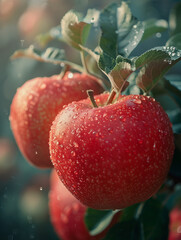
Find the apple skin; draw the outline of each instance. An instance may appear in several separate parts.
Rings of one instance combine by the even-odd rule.
[[[170,213],[170,217],[169,230],[169,235],[168,240],[181,240],[181,208],[177,207],[175,207],[175,209],[174,207]]]
[[[56,170],[61,180],[71,193],[84,204],[95,209],[121,209],[146,200],[156,193],[163,183],[169,170],[173,155],[174,149],[174,139],[170,121],[167,115],[159,104],[153,98],[140,95],[136,95],[122,96],[117,103],[104,106],[109,94],[102,94],[94,98],[99,108],[93,108],[89,99],[69,104],[64,110],[59,113],[55,119],[51,128],[49,140],[51,159]]]
[[[10,112],[10,121],[12,130],[17,143],[23,155],[29,162],[37,167],[44,168],[53,167],[50,158],[48,142],[49,140],[49,131],[52,123],[58,112],[62,110],[63,106],[73,101],[77,101],[87,97],[86,89],[92,89],[96,94],[103,92],[103,89],[96,78],[83,74],[69,72],[61,79],[59,75],[55,75],[51,77],[39,77],[25,82],[17,91],[12,102]]]
[[[88,231],[84,222],[85,213],[87,209],[87,207],[81,203],[68,191],[60,180],[55,170],[53,170],[51,174],[50,188],[49,199],[49,209],[51,221],[54,228],[58,236],[63,240],[97,240],[101,239],[105,236],[107,232],[119,219],[121,215],[121,212],[117,213],[113,218],[110,224],[104,231],[99,234],[95,236],[91,236]]]

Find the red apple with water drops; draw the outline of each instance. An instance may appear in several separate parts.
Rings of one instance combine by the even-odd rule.
[[[169,235],[168,240],[181,240],[181,208],[180,206],[176,206],[176,207],[172,209],[169,216],[170,216],[169,231]]]
[[[90,89],[94,90],[97,94],[104,91],[97,78],[84,74],[67,72],[65,76],[62,79],[58,74],[50,77],[39,77],[25,82],[17,91],[13,99],[10,112],[10,121],[12,130],[17,143],[22,153],[27,160],[34,165],[41,168],[52,167],[52,164],[50,158],[48,142],[50,128],[52,123],[58,112],[62,110],[63,106],[73,101],[77,101],[86,98],[87,96],[86,90]]]
[[[64,184],[72,193],[72,194],[84,204],[95,209],[121,209],[148,199],[157,192],[163,183],[167,175],[172,160],[174,149],[174,139],[171,124],[167,115],[158,102],[149,96],[137,95],[121,96],[120,99],[112,104],[106,105],[108,94],[102,94],[94,97],[98,107],[93,107],[89,99],[69,104],[65,109],[58,114],[52,125],[50,135],[50,147],[51,159],[56,170],[60,178]]]
[[[88,231],[84,222],[85,212],[86,214],[87,207],[80,203],[65,187],[60,180],[55,170],[53,170],[51,174],[51,181],[49,197],[49,206],[51,221],[54,228],[58,236],[63,240],[98,240],[103,238],[108,230],[118,221],[121,215],[121,211],[115,214],[110,224],[104,231],[99,234],[95,236],[91,236]]]

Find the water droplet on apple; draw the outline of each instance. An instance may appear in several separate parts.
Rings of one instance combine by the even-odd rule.
[[[71,155],[74,156],[76,155],[74,151],[71,151]]]
[[[68,76],[68,78],[73,78],[73,73],[69,73]]]
[[[134,99],[133,102],[137,104],[141,104],[143,102],[139,99]]]
[[[79,147],[78,143],[74,142],[73,143],[74,147],[77,147],[75,148]]]
[[[48,86],[44,83],[42,85],[41,83],[40,89],[44,89]]]
[[[29,95],[28,99],[30,100],[34,97],[32,95]]]
[[[150,157],[148,156],[146,160],[147,162],[148,163],[149,163]]]

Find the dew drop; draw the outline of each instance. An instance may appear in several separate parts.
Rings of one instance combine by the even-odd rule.
[[[91,22],[92,23],[94,23],[95,20],[94,17],[92,17]]]
[[[68,76],[68,78],[73,78],[73,73],[69,73]]]
[[[156,33],[156,37],[159,38],[161,38],[162,34],[161,36],[161,33],[157,32],[159,33]]]
[[[142,103],[140,99],[134,99],[134,103],[139,104],[141,104]]]
[[[43,83],[42,85],[41,83],[40,89],[45,89],[47,87],[45,83]]]
[[[71,151],[71,155],[74,156],[76,155],[74,151]]]
[[[74,142],[73,143],[74,147],[77,147],[75,148],[79,147],[78,143]]]
[[[28,99],[30,100],[34,97],[32,95],[29,95]]]

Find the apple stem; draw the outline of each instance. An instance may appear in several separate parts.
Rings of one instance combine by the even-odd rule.
[[[81,60],[84,70],[88,75],[89,73],[89,72],[85,59],[84,51],[82,51],[84,50],[80,51]]]
[[[114,98],[116,94],[115,88],[114,90],[113,88],[110,94],[106,103],[106,105],[108,105],[112,103]]]
[[[62,80],[64,76],[65,76],[66,72],[70,70],[70,66],[65,64],[65,65],[62,69],[62,70],[59,75]]]
[[[92,90],[87,90],[87,94],[89,98],[90,99],[92,104],[94,108],[98,108],[97,104],[94,98],[94,91]]]

